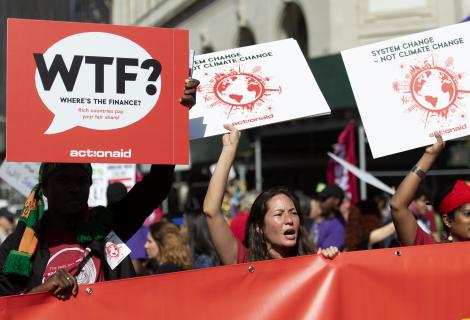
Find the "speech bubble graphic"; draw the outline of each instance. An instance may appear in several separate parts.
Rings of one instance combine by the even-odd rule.
[[[98,130],[112,130],[128,126],[138,121],[147,115],[153,108],[158,100],[161,89],[161,66],[160,62],[152,58],[146,50],[131,40],[114,34],[101,32],[88,32],[72,35],[62,39],[51,46],[43,53],[33,53],[36,64],[35,82],[37,91],[43,103],[54,115],[53,121],[44,134],[54,134],[63,132],[78,126]]]

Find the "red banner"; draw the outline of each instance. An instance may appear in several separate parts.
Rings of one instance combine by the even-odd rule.
[[[358,199],[356,177],[341,165],[330,158],[327,169],[327,183],[332,184],[336,184],[342,188],[350,198],[352,203],[356,203]],[[334,154],[354,165],[356,165],[356,155],[355,132],[355,126],[353,121],[348,123],[348,124],[339,135],[338,141],[334,148]]]
[[[459,319],[470,318],[470,305],[467,298],[468,288],[467,282],[470,259],[467,243],[448,244],[343,253],[331,261],[316,255],[221,267],[101,283],[81,287],[78,296],[65,302],[60,301],[46,293],[0,298],[0,319],[8,319],[66,319],[144,319],[150,316],[156,319],[372,319]]]

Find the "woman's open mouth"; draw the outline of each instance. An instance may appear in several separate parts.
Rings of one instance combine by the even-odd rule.
[[[291,240],[296,240],[297,233],[295,229],[287,229],[289,230],[285,230],[283,234],[284,235],[286,239]]]

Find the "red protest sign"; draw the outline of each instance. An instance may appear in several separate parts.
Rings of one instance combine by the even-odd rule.
[[[19,161],[137,163],[188,163],[188,109],[179,104],[188,70],[188,32],[183,30],[105,25],[99,24],[13,19],[8,19],[7,76],[7,161]]]

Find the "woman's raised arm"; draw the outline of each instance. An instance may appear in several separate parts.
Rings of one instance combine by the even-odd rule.
[[[431,167],[434,162],[443,149],[445,144],[440,134],[436,131],[435,135],[437,142],[426,148],[421,158],[401,183],[392,199],[390,203],[393,221],[401,244],[406,246],[415,244],[414,243],[418,226],[415,218],[412,213],[408,208],[425,174]]]
[[[224,265],[237,263],[237,241],[230,228],[221,211],[222,203],[228,178],[229,172],[235,158],[236,153],[240,136],[239,131],[232,125],[228,124],[223,126],[230,132],[223,135],[223,147],[214,172],[211,178],[205,198],[203,207],[212,241],[221,261]]]

